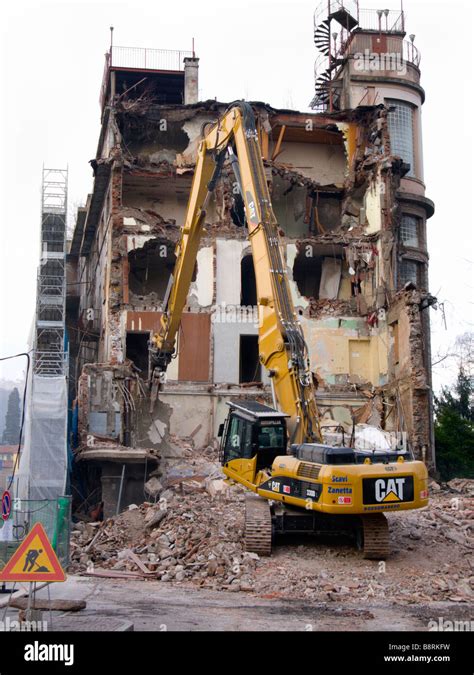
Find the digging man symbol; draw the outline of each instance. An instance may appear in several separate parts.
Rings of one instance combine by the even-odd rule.
[[[36,562],[37,559],[42,552],[42,549],[29,549],[25,558],[25,562],[23,568],[23,572],[31,572],[35,564],[39,568],[37,571],[45,572],[50,571],[44,567],[40,567]]]

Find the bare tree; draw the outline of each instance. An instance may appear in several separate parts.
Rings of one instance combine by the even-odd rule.
[[[449,347],[447,351],[443,352],[438,352],[434,357],[432,363],[433,368],[438,365],[444,363],[447,367],[454,363],[458,371],[461,367],[465,374],[470,377],[474,377],[474,332],[468,331],[456,337],[454,344]]]

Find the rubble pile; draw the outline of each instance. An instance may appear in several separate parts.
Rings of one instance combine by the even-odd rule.
[[[388,514],[393,553],[386,562],[365,560],[350,542],[336,539],[319,540],[315,538],[283,539],[278,542],[270,559],[243,550],[244,500],[245,490],[239,485],[228,485],[207,456],[207,476],[193,474],[177,479],[162,492],[158,502],[132,506],[118,516],[101,523],[76,522],[73,531],[70,572],[101,576],[150,578],[173,583],[196,585],[217,590],[250,591],[264,597],[294,597],[318,602],[337,601],[342,602],[390,600],[404,605],[433,601],[474,603],[474,480],[458,479],[442,486],[434,482],[430,484],[431,501],[427,509]]]
[[[144,503],[102,523],[75,523],[73,533],[70,571],[108,576],[107,571],[113,571],[112,576],[130,576],[130,573],[167,582],[192,582],[201,586],[238,591],[253,590],[252,576],[258,561],[258,555],[243,551],[243,512],[244,490],[239,486],[227,487],[222,479],[201,480],[184,480],[174,489],[167,489],[156,504]]]
[[[388,560],[381,562],[364,560],[353,546],[340,540],[317,541],[300,539],[292,545],[288,542],[274,549],[274,554],[257,569],[255,587],[260,594],[269,597],[302,597],[316,602],[361,600],[378,602],[389,599],[400,604],[419,604],[424,602],[445,601],[474,604],[474,480],[455,479],[442,487],[434,483],[430,487],[431,498],[429,508],[388,514],[392,546],[392,554]]]

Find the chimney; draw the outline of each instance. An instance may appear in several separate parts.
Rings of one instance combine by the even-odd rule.
[[[199,58],[195,57],[184,57],[184,105],[197,103],[199,95],[198,92],[198,67]]]

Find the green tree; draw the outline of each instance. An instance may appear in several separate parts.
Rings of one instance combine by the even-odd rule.
[[[437,467],[443,480],[449,480],[455,477],[463,477],[474,478],[474,385],[472,377],[465,373],[463,366],[460,366],[457,381],[452,392],[447,388],[443,388],[439,398],[435,397],[435,432]]]
[[[3,432],[2,441],[2,445],[14,445],[18,443],[21,422],[20,411],[20,396],[17,388],[14,388],[9,395],[7,411],[5,419],[5,427]]]

